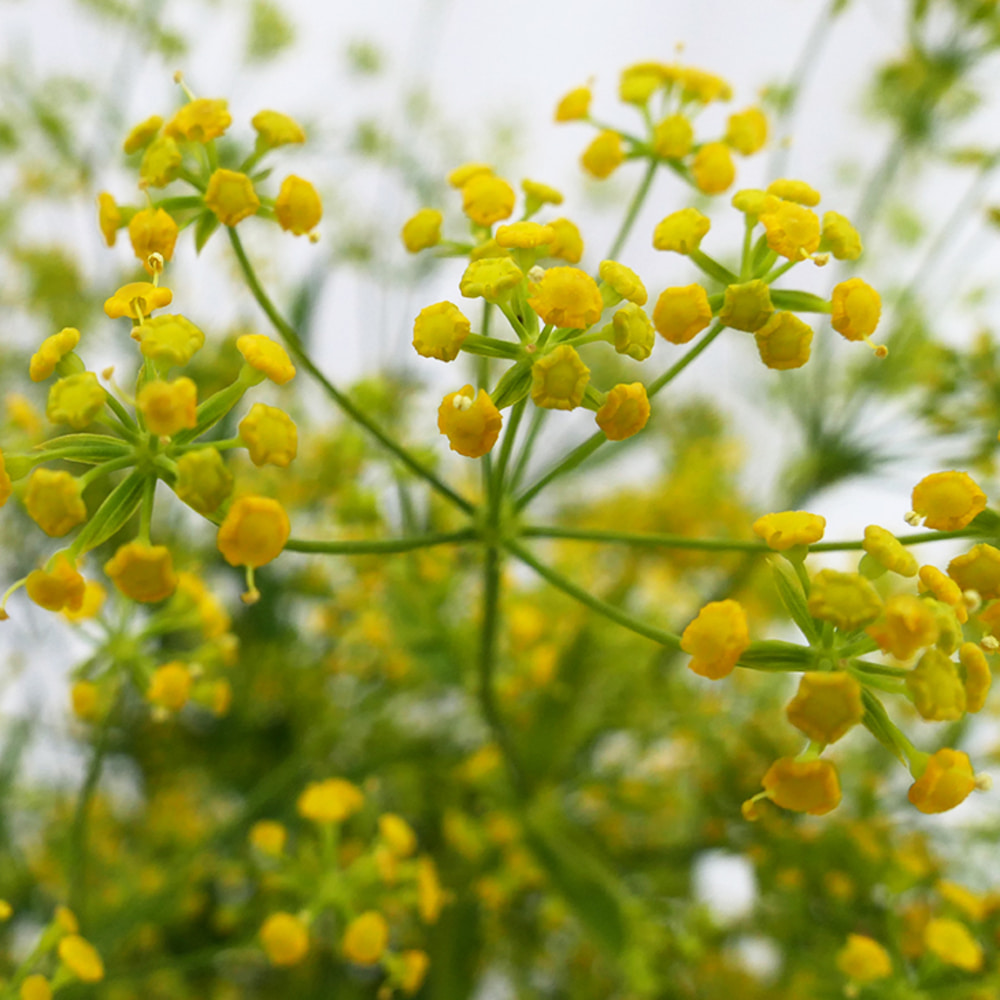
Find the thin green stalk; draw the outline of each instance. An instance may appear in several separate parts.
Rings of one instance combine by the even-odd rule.
[[[628,238],[651,188],[657,166],[657,160],[650,160],[639,186],[636,191],[629,206],[620,228],[608,252],[607,259],[616,260]]]
[[[251,293],[297,360],[319,383],[330,398],[352,419],[366,430],[413,472],[449,501],[467,513],[471,513],[474,508],[470,502],[456,492],[379,426],[354,402],[331,383],[312,361],[305,351],[298,333],[282,316],[261,284],[235,229],[230,227],[228,231],[231,244]]]
[[[531,455],[536,440],[543,427],[548,415],[551,411],[544,408],[534,407],[532,417],[527,434],[521,448],[511,476],[511,493],[515,492],[519,487]]]
[[[709,347],[714,340],[726,329],[722,323],[717,322],[709,330],[692,349],[691,349],[669,369],[647,386],[647,395],[651,398],[667,385]]]
[[[476,531],[470,528],[459,531],[444,533],[431,533],[421,536],[384,539],[360,540],[322,540],[290,539],[285,546],[285,550],[307,553],[316,553],[336,555],[366,555],[400,553],[449,544],[460,544],[475,541],[477,537]]]
[[[502,499],[507,468],[519,426],[525,410],[527,400],[526,398],[519,401],[512,407],[510,419],[505,433],[495,471],[496,495],[499,502]]]

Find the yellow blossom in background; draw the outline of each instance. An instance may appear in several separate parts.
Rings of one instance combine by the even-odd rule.
[[[812,578],[808,606],[810,614],[815,618],[833,623],[836,627],[845,631],[851,631],[869,623],[877,617],[882,609],[881,600],[869,581],[856,573],[844,573],[833,570],[821,570]]]
[[[821,247],[830,251],[837,260],[857,260],[863,252],[863,246],[859,233],[846,217],[834,211],[828,211],[823,215]]]
[[[930,646],[937,641],[939,634],[938,619],[928,602],[911,594],[898,594],[889,598],[885,605],[883,616],[878,622],[869,626],[866,630],[882,650],[901,660],[907,660],[913,657],[919,649]]]
[[[474,174],[461,188],[464,212],[471,221],[482,227],[488,227],[507,218],[513,213],[516,197],[514,189],[504,180],[489,173],[484,172]]]
[[[966,695],[966,711],[973,713],[980,711],[983,707],[992,683],[991,671],[985,654],[977,644],[967,641],[959,647],[959,658],[963,672],[963,683]]]
[[[240,172],[219,168],[212,173],[205,194],[205,204],[223,225],[234,227],[241,221],[256,214],[261,205],[249,176]]]
[[[560,205],[565,200],[562,193],[549,185],[529,179],[524,179],[521,184],[522,190],[525,194],[526,206],[526,214],[531,214],[544,204]]]
[[[268,820],[262,820],[255,823],[249,832],[249,839],[252,846],[262,853],[276,857],[283,853],[286,845],[288,834],[287,829],[280,823]]]
[[[653,349],[655,338],[655,330],[649,317],[643,309],[631,302],[616,311],[612,319],[612,325],[614,336],[614,346],[617,353],[626,355],[638,361],[642,361],[649,357]]]
[[[821,516],[802,511],[787,511],[763,515],[754,522],[752,529],[757,536],[763,539],[770,548],[776,551],[785,551],[796,546],[810,545],[821,540],[825,530],[826,520]]]
[[[29,368],[29,376],[33,382],[44,381],[54,373],[59,362],[79,344],[80,334],[76,328],[68,327],[48,337],[43,341],[38,350],[31,358]]]
[[[20,1000],[51,1000],[53,993],[49,982],[42,974],[31,974],[25,978],[21,984],[19,992]]]
[[[669,159],[680,159],[688,155],[693,146],[694,138],[694,130],[688,118],[682,114],[676,113],[665,117],[654,129],[652,145],[654,151],[658,156]]]
[[[470,384],[460,390],[446,395],[438,410],[438,430],[448,438],[451,449],[466,457],[478,458],[490,451],[496,442],[502,425],[502,416],[485,389],[474,390]]]
[[[140,349],[144,357],[167,366],[182,366],[187,364],[198,350],[204,345],[205,337],[203,332],[193,323],[181,315],[168,314],[145,319],[142,324],[133,329],[132,337],[139,342]]]
[[[786,201],[809,207],[814,207],[819,204],[821,197],[819,193],[806,182],[794,179],[779,178],[769,184],[766,192]]]
[[[262,945],[271,963],[279,967],[289,967],[299,964],[307,955],[309,948],[309,927],[298,917],[288,912],[277,912],[270,915],[262,926],[259,933]]]
[[[253,116],[250,123],[257,133],[260,141],[269,148],[274,148],[291,144],[303,144],[306,140],[306,134],[301,125],[288,115],[272,110],[262,110]]]
[[[84,372],[60,379],[53,385],[49,393],[46,410],[47,417],[51,422],[59,424],[64,423],[77,430],[81,430],[88,426],[98,415],[104,407],[106,400],[106,391],[99,385],[96,374],[90,372]]]
[[[379,834],[396,857],[404,858],[413,854],[416,848],[416,835],[408,823],[400,816],[390,813],[383,813],[378,820]]]
[[[289,175],[283,181],[274,205],[275,216],[281,228],[297,236],[310,233],[320,223],[322,216],[322,202],[314,186],[308,181],[294,175]]]
[[[766,115],[758,108],[751,108],[733,114],[728,117],[725,141],[742,156],[749,156],[759,151],[765,145],[768,135],[768,124]]]
[[[468,162],[452,170],[447,176],[447,180],[450,186],[460,190],[474,177],[482,175],[493,175],[493,165],[480,162]]]
[[[105,315],[113,319],[127,317],[137,320],[142,320],[150,315],[153,310],[169,305],[172,300],[172,290],[145,282],[133,282],[120,287],[104,304]]]
[[[681,640],[681,649],[692,656],[687,666],[696,674],[714,680],[722,679],[731,673],[740,657],[750,644],[746,615],[741,605],[731,599],[706,604],[694,620],[684,630]]]
[[[405,223],[401,231],[401,239],[407,251],[411,253],[416,253],[436,245],[440,242],[443,216],[440,211],[429,208],[424,208],[420,210]]]
[[[605,260],[599,266],[599,273],[600,279],[622,298],[641,307],[646,304],[648,297],[644,284],[636,273],[631,269],[615,261]]]
[[[975,591],[982,599],[992,599],[1000,597],[1000,550],[986,543],[981,543],[974,546],[966,553],[950,561],[947,573],[963,591]]]
[[[857,934],[849,934],[846,945],[838,952],[836,959],[838,969],[847,977],[856,983],[865,984],[889,977],[893,972],[892,960],[885,948],[871,937]]]
[[[864,714],[861,686],[851,675],[841,671],[829,672],[808,672],[802,676],[797,693],[787,707],[786,712],[789,721],[810,739],[825,744],[834,743],[860,722]]]
[[[774,762],[761,780],[768,798],[782,808],[814,815],[824,815],[837,807],[841,799],[841,791],[836,769],[832,763],[824,759],[801,760],[785,757]]]
[[[768,321],[754,333],[755,339],[760,357],[765,366],[774,370],[788,370],[802,367],[810,359],[813,330],[792,312],[775,312]]]
[[[163,119],[158,115],[153,115],[136,125],[131,129],[123,143],[123,151],[128,155],[135,153],[147,146],[158,134],[163,123]]]
[[[63,470],[54,471],[39,467],[31,474],[24,500],[29,515],[49,537],[62,537],[87,518],[87,509],[82,499],[80,480]]]
[[[104,966],[99,954],[89,942],[77,934],[70,934],[60,940],[57,947],[59,957],[65,966],[81,981],[89,983],[100,982],[104,977]]]
[[[876,525],[870,525],[865,528],[863,549],[885,569],[905,577],[914,577],[918,570],[917,560],[899,540],[890,532]]]
[[[73,683],[71,690],[71,706],[74,713],[77,717],[85,721],[95,721],[99,716],[99,689],[93,682],[83,680]]]
[[[65,554],[58,554],[55,559],[51,569],[34,570],[28,575],[25,586],[29,597],[34,603],[50,611],[79,610],[82,606],[85,594],[85,581],[71,560]]]
[[[570,267],[555,267],[546,270],[539,281],[531,285],[528,303],[545,323],[559,328],[578,329],[587,329],[599,320],[604,308],[599,288],[593,278],[584,271]]]
[[[669,78],[669,69],[661,63],[645,62],[626,67],[621,73],[619,85],[619,97],[622,102],[643,106],[655,92],[663,87]]]
[[[435,924],[438,920],[445,901],[444,894],[433,859],[426,855],[422,855],[417,861],[417,877],[418,911],[422,922],[429,925]]]
[[[581,155],[580,162],[583,169],[595,179],[606,179],[619,167],[624,160],[624,151],[619,133],[610,130],[606,130],[599,133]]]
[[[189,700],[193,679],[187,666],[183,662],[175,661],[159,667],[153,672],[147,692],[147,699],[153,704],[175,712],[180,711]]]
[[[295,458],[297,453],[298,435],[295,423],[283,410],[256,402],[238,426],[239,437],[247,447],[252,462],[257,466],[269,464],[285,469]]]
[[[872,334],[878,325],[881,312],[881,300],[879,294],[860,278],[852,278],[835,286],[833,290],[831,322],[834,329],[848,340],[855,341],[864,340]]]
[[[366,911],[350,922],[345,931],[342,946],[345,957],[354,964],[364,966],[372,966],[379,963],[388,945],[389,933],[388,924],[382,914],[376,911]]]
[[[658,250],[687,254],[698,249],[702,240],[711,227],[711,222],[704,214],[693,208],[687,208],[667,215],[655,228],[653,238],[653,247]]]
[[[693,67],[677,67],[675,73],[676,78],[682,89],[682,96],[686,99],[706,104],[716,101],[727,101],[731,99],[732,93],[731,88],[727,81],[715,74]]]
[[[658,333],[671,344],[686,344],[711,323],[712,312],[705,289],[699,283],[686,286],[665,289],[659,296],[653,311],[653,324]]]
[[[628,384],[619,384],[609,391],[606,400],[596,414],[596,422],[609,440],[624,440],[633,436],[644,428],[650,416],[650,406],[645,386],[639,382]]]
[[[164,131],[165,135],[176,140],[205,143],[222,136],[232,123],[232,118],[228,111],[227,101],[223,99],[202,99],[194,99],[181,107],[166,125]]]
[[[218,450],[211,446],[186,452],[177,460],[178,476],[174,489],[178,497],[198,512],[204,514],[212,514],[230,494],[233,486],[233,477]]]
[[[414,949],[402,952],[402,970],[400,978],[400,986],[406,994],[412,995],[419,991],[424,981],[430,965],[430,959],[426,952]]]
[[[965,753],[947,748],[938,751],[931,756],[923,772],[911,786],[908,793],[909,800],[921,813],[934,814],[950,810],[963,802],[976,787],[976,781],[970,760]]]
[[[152,141],[145,150],[139,169],[140,186],[158,188],[167,186],[178,176],[183,160],[183,156],[175,140],[167,136],[160,136]]]
[[[549,246],[549,253],[551,257],[561,259],[573,264],[579,263],[583,255],[584,245],[579,229],[570,219],[560,218],[547,223],[555,231],[555,242]]]
[[[97,201],[98,205],[98,221],[101,232],[107,246],[111,247],[115,245],[118,230],[123,222],[122,214],[113,196],[107,192],[103,192],[98,195]]]
[[[339,823],[360,810],[364,803],[364,796],[358,787],[345,779],[334,778],[310,784],[299,797],[297,804],[298,812],[302,817],[318,823]]]
[[[12,494],[13,488],[11,479],[6,469],[6,466],[2,451],[0,451],[0,507],[4,506]]]
[[[153,434],[170,437],[182,430],[194,428],[197,423],[197,387],[193,381],[185,376],[172,381],[156,380],[145,383],[137,395],[136,408],[141,413],[147,428]]]
[[[290,524],[288,516],[281,504],[271,497],[244,496],[233,502],[219,528],[217,543],[219,550],[230,565],[257,568],[270,562],[281,553],[290,535]]]
[[[991,898],[991,894],[975,892],[957,883],[946,880],[937,883],[936,888],[941,897],[953,906],[960,910],[974,922],[981,922],[989,916],[995,904],[995,900]]]
[[[729,147],[724,142],[710,142],[701,146],[694,158],[691,169],[697,189],[707,194],[720,194],[731,186],[735,178],[735,168]]]
[[[922,479],[914,488],[911,498],[912,510],[923,518],[925,527],[936,530],[949,531],[959,530],[969,525],[975,517],[985,509],[987,498],[976,482],[965,472],[950,471],[930,474]]]
[[[561,98],[557,105],[554,115],[555,122],[563,122],[579,120],[586,118],[588,114],[592,96],[590,88],[585,86],[573,89]]]
[[[924,931],[924,941],[928,950],[943,962],[971,973],[980,971],[983,965],[983,949],[965,925],[958,921],[948,918],[936,918],[929,922]]]
[[[296,370],[284,348],[275,341],[263,334],[246,334],[239,337],[236,342],[237,349],[249,366],[262,373],[277,385],[284,385],[295,376]]]
[[[120,546],[113,557],[104,566],[105,571],[123,595],[141,603],[156,603],[172,595],[178,585],[170,550],[164,546],[152,545],[141,542],[129,542]]]
[[[70,621],[77,622],[92,619],[99,615],[107,598],[107,590],[100,582],[87,580],[85,586],[84,599],[79,609],[64,609],[63,613]]]
[[[809,209],[793,202],[781,200],[777,205],[761,213],[760,222],[764,226],[768,245],[774,252],[791,260],[799,260],[813,253],[818,249],[821,237],[819,218]]]
[[[573,347],[564,344],[536,361],[532,368],[531,396],[536,405],[545,408],[569,410],[579,406],[583,399],[590,376],[590,372]]]
[[[159,253],[165,262],[172,259],[179,230],[177,224],[168,212],[161,209],[145,209],[136,213],[129,222],[128,229],[130,239],[135,255],[149,274],[156,273],[149,262],[150,254]]]

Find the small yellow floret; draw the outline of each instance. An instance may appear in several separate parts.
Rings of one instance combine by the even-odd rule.
[[[392,813],[385,813],[378,818],[378,826],[380,835],[395,856],[399,858],[406,858],[413,854],[417,845],[416,835],[410,825],[401,817]]]
[[[156,546],[134,541],[122,545],[105,565],[105,572],[112,580],[120,592],[131,599],[143,603],[156,603],[174,594],[177,584],[170,550],[164,546]]]
[[[914,488],[911,499],[912,509],[924,519],[924,525],[934,530],[949,531],[959,530],[969,525],[974,518],[986,508],[987,496],[972,478],[964,472],[949,471],[931,474],[925,477]]]
[[[426,924],[430,925],[437,922],[445,901],[445,897],[433,859],[425,855],[419,858],[417,862],[417,876],[418,910],[421,920]]]
[[[250,177],[240,172],[221,168],[214,171],[210,178],[205,194],[205,204],[216,216],[221,224],[231,227],[236,226],[240,221],[256,214],[260,206],[260,201],[255,191]]]
[[[145,282],[133,282],[120,287],[104,304],[104,311],[110,319],[129,317],[135,320],[141,320],[150,315],[152,311],[169,305],[172,300],[172,291],[168,288]]]
[[[89,983],[100,982],[104,977],[104,966],[99,954],[93,946],[82,937],[76,934],[70,934],[60,940],[57,948],[59,957],[66,967],[81,981]]]
[[[741,605],[731,599],[706,604],[694,620],[685,628],[681,640],[681,649],[692,656],[687,666],[696,674],[714,680],[722,679],[730,674],[750,642],[746,615]]]
[[[584,151],[580,159],[581,166],[588,174],[597,179],[605,179],[613,173],[624,160],[624,152],[620,135],[616,132],[611,130],[604,130],[597,135]]]
[[[0,450],[0,507],[4,506],[12,494],[13,490],[12,480],[7,470],[2,450]]]
[[[549,185],[529,179],[523,179],[521,185],[526,201],[525,209],[526,214],[531,214],[543,205],[547,204],[558,205],[562,204],[564,197],[562,193]]]
[[[254,848],[262,853],[276,857],[283,853],[287,840],[288,832],[285,826],[279,822],[267,820],[262,820],[255,823],[249,833],[249,841]]]
[[[846,217],[834,211],[827,211],[823,217],[821,249],[828,249],[837,260],[857,260],[863,252],[863,246],[859,233]]]
[[[562,97],[558,103],[554,115],[554,120],[559,123],[584,119],[588,116],[593,93],[589,87],[584,86],[573,89]]]
[[[761,780],[768,798],[782,808],[822,816],[838,806],[842,797],[837,771],[831,762],[823,759],[799,760],[786,756],[774,762]]]
[[[917,560],[899,540],[889,531],[876,525],[868,525],[865,530],[863,545],[863,550],[889,571],[905,577],[912,577],[917,574],[918,566]]]
[[[716,101],[727,101],[731,99],[732,93],[729,83],[718,75],[693,67],[678,67],[671,75],[675,76],[682,89],[682,95],[685,99],[707,104]]]
[[[275,216],[282,229],[296,236],[309,234],[320,223],[322,216],[322,203],[319,195],[312,183],[295,175],[289,175],[283,181],[274,205]]]
[[[662,120],[654,129],[652,144],[654,152],[659,156],[668,159],[680,159],[688,155],[692,148],[694,139],[694,130],[688,118],[681,114],[675,113]]]
[[[760,357],[765,366],[773,370],[787,370],[799,368],[808,362],[811,354],[812,329],[793,313],[782,311],[774,314],[754,335]]]
[[[540,280],[529,287],[528,303],[546,324],[559,328],[586,330],[600,319],[604,305],[597,283],[584,271],[570,267],[556,267],[545,270]]]
[[[99,716],[100,699],[98,686],[90,681],[82,680],[74,683],[71,689],[71,706],[74,714],[80,719],[86,721],[95,721]]]
[[[976,787],[976,780],[970,760],[965,753],[944,747],[931,756],[923,772],[910,788],[908,794],[909,801],[920,811],[929,814],[945,812],[961,804]]]
[[[167,124],[164,130],[165,135],[176,140],[205,143],[223,135],[230,125],[232,120],[226,100],[201,98],[193,100],[181,107]]]
[[[62,537],[87,518],[87,510],[82,498],[80,480],[63,470],[53,471],[43,468],[37,468],[30,477],[24,500],[28,515],[51,537]]]
[[[584,243],[578,227],[570,219],[560,218],[551,221],[548,225],[554,230],[556,237],[554,243],[549,246],[549,255],[554,258],[558,258],[573,264],[579,263],[583,255]]]
[[[236,342],[237,349],[249,366],[261,372],[277,385],[284,385],[294,377],[296,371],[286,351],[280,344],[263,334],[246,334],[239,337]]]
[[[569,410],[576,408],[582,401],[591,373],[572,346],[563,344],[536,361],[532,368],[531,397],[537,406],[545,408]]]
[[[174,712],[180,711],[189,700],[193,681],[190,671],[183,662],[174,661],[157,668],[152,675],[146,697],[153,704]]]
[[[90,424],[104,407],[107,396],[105,390],[101,387],[95,374],[91,372],[83,372],[57,380],[49,392],[46,411],[48,419],[54,423],[65,423],[77,430],[81,430]]]
[[[654,231],[653,240],[653,247],[658,250],[688,254],[698,249],[702,240],[709,230],[711,225],[710,221],[703,213],[693,208],[687,208],[670,214],[658,223]]]
[[[177,460],[178,476],[174,488],[178,498],[203,515],[212,514],[230,494],[233,486],[233,477],[219,451],[213,447],[205,447],[186,452]]]
[[[290,144],[300,144],[306,142],[306,134],[301,125],[288,115],[272,110],[261,110],[251,120],[251,124],[257,133],[261,144],[269,148],[275,148]]]
[[[906,677],[906,684],[915,706],[922,717],[930,721],[955,721],[961,718],[966,708],[966,692],[956,665],[952,660],[938,649],[929,649],[923,655],[916,666]]]
[[[114,246],[117,236],[117,231],[121,227],[123,220],[121,212],[113,196],[107,192],[101,192],[97,198],[99,227],[107,246]]]
[[[730,146],[743,156],[752,155],[760,150],[766,144],[768,133],[768,122],[764,113],[758,108],[750,108],[742,112],[731,114],[728,119],[725,140]]]
[[[46,338],[32,357],[29,366],[29,375],[32,381],[37,382],[43,381],[48,378],[54,373],[59,362],[78,345],[80,337],[79,329],[68,327]]]
[[[204,345],[205,334],[184,316],[177,314],[164,315],[145,319],[141,324],[133,329],[132,336],[138,343],[143,356],[158,363],[169,367],[186,365],[197,351]]]
[[[821,540],[825,531],[826,521],[822,516],[802,511],[787,511],[763,515],[754,522],[752,529],[756,535],[764,540],[770,548],[776,551],[785,551],[796,546],[810,545]]]
[[[504,180],[489,173],[477,173],[462,186],[463,211],[471,221],[482,227],[490,227],[495,223],[509,217],[513,213],[516,197],[514,189]]]
[[[661,63],[645,62],[626,67],[621,74],[619,84],[619,97],[621,102],[643,106],[655,92],[665,86],[671,79],[670,68]]]
[[[807,183],[801,180],[780,178],[770,183],[766,192],[781,199],[811,208],[819,204],[821,197],[819,193]]]
[[[691,166],[692,174],[697,188],[704,193],[712,195],[722,193],[731,186],[735,178],[735,167],[729,147],[724,142],[711,142],[702,145],[695,156]]]
[[[509,256],[495,256],[472,261],[468,266],[460,281],[460,290],[462,295],[469,298],[480,297],[493,304],[497,304],[522,283],[525,274]]]
[[[282,505],[272,497],[245,496],[234,501],[221,524],[217,536],[217,546],[229,565],[256,568],[273,561],[282,551],[290,535],[290,521]]]
[[[183,156],[177,143],[173,138],[164,135],[156,138],[147,146],[139,167],[140,187],[166,187],[176,178],[183,160]]]
[[[380,961],[388,945],[389,935],[389,926],[383,915],[376,911],[366,911],[350,922],[345,931],[342,946],[345,957],[354,964],[362,966],[374,966]]]
[[[988,600],[1000,597],[1000,550],[986,543],[981,543],[974,546],[966,553],[953,559],[948,566],[948,574],[963,591],[975,591],[980,598]]]
[[[766,213],[773,213],[780,204],[780,198],[758,189],[742,189],[734,194],[731,200],[733,207],[750,217],[756,218]]]
[[[447,362],[453,361],[460,353],[461,347],[471,331],[471,323],[453,303],[445,301],[428,306],[421,310],[414,323],[413,338],[413,346],[419,355]],[[487,262],[475,262],[481,264]]]
[[[123,143],[123,150],[128,156],[144,148],[156,137],[164,121],[159,115],[153,115],[136,125],[131,129]]]
[[[913,657],[918,650],[932,645],[938,640],[940,628],[938,618],[929,602],[911,594],[898,594],[889,598],[885,606],[883,619],[865,629],[882,650],[903,661]]]
[[[924,942],[928,950],[945,963],[971,973],[981,971],[984,958],[982,947],[963,923],[949,918],[936,918],[929,921],[924,930]]]
[[[968,611],[961,588],[942,571],[933,566],[928,565],[920,568],[919,577],[921,590],[931,593],[936,599],[951,607],[954,611],[960,623],[965,623],[968,619]]]
[[[599,266],[599,275],[601,280],[612,288],[617,295],[639,306],[645,305],[649,296],[643,283],[637,274],[631,269],[615,261],[605,260]]]
[[[280,911],[270,915],[263,924],[259,933],[262,945],[271,963],[279,967],[289,967],[299,964],[307,955],[309,948],[309,928],[297,915]]]
[[[178,226],[170,214],[160,208],[141,210],[134,215],[128,225],[129,236],[135,255],[140,261],[147,272],[152,275],[155,271],[149,260],[151,254],[158,253],[166,262],[172,259],[179,230]]]
[[[869,581],[857,573],[845,573],[825,568],[812,578],[808,606],[809,612],[814,618],[831,622],[838,628],[845,631],[852,631],[873,621],[882,610],[881,600]]]
[[[761,212],[760,221],[765,229],[768,246],[779,255],[794,261],[801,260],[818,250],[821,236],[819,219],[813,211],[795,203],[781,200],[772,210]]]
[[[51,1000],[53,995],[51,986],[46,977],[40,974],[31,974],[22,981],[19,992],[19,1000]]]
[[[400,986],[405,994],[412,995],[418,992],[423,984],[430,965],[430,959],[425,951],[413,949],[402,952],[402,970],[400,974]]]
[[[154,380],[143,385],[136,397],[136,408],[143,418],[147,429],[155,435],[170,437],[182,430],[194,428],[197,424],[197,386],[190,378],[182,377],[172,381]]]
[[[849,933],[846,945],[838,953],[836,959],[838,969],[853,982],[864,984],[887,978],[893,974],[893,968],[891,958],[885,948],[875,940],[867,936]]]
[[[801,731],[811,740],[825,744],[834,743],[860,722],[864,714],[861,686],[851,675],[841,671],[829,672],[810,672],[803,674],[797,693],[787,707],[786,712],[789,722]]]
[[[655,341],[655,331],[649,316],[638,305],[629,302],[614,313],[612,323],[614,334],[614,346],[617,353],[626,355],[641,362],[650,356]]]
[[[300,816],[317,823],[338,824],[360,810],[364,803],[364,797],[359,787],[344,779],[333,778],[309,784],[299,797],[297,803],[297,810]]]
[[[644,428],[650,416],[650,405],[645,387],[640,381],[629,384],[618,384],[609,391],[605,402],[597,412],[595,418],[598,425],[609,440],[624,440],[633,436]]]
[[[482,175],[493,175],[493,167],[489,164],[478,162],[470,162],[461,165],[450,172],[447,176],[447,180],[450,186],[460,190],[474,177]]]
[[[478,458],[490,451],[496,442],[502,425],[502,416],[485,389],[474,390],[469,384],[460,390],[446,395],[438,409],[438,429],[448,438],[450,449],[466,457]]]
[[[437,245],[440,241],[443,216],[440,211],[429,208],[422,208],[404,224],[400,233],[401,239],[407,251],[411,253],[417,253],[423,250]]]
[[[258,467],[267,464],[285,468],[294,460],[297,454],[298,435],[296,425],[289,415],[282,410],[262,403],[255,403],[238,426],[238,435],[247,447],[252,462]]]
[[[498,227],[495,237],[496,243],[502,248],[535,249],[551,245],[556,239],[555,230],[550,226],[528,221],[522,221],[507,225]]]
[[[688,286],[669,288],[661,293],[654,307],[652,321],[657,331],[669,342],[676,344],[683,344],[688,342],[711,323],[712,313],[706,290],[700,284],[693,284]]]
[[[769,286],[761,280],[753,280],[745,283],[727,285],[725,290],[723,304],[718,315],[719,321],[729,327],[746,332],[755,332],[765,325],[774,313]]]
[[[963,682],[966,694],[966,710],[971,713],[979,712],[983,707],[992,683],[991,671],[985,654],[980,646],[971,642],[966,642],[959,647],[959,658],[963,672]]]
[[[877,327],[881,312],[881,299],[878,292],[860,278],[852,278],[835,286],[832,296],[831,322],[834,329],[849,341],[862,341],[870,337]]]
[[[55,559],[51,569],[37,569],[29,573],[26,582],[26,590],[29,597],[34,603],[50,611],[79,610],[82,606],[85,595],[85,581],[71,560],[64,554],[58,554]]]

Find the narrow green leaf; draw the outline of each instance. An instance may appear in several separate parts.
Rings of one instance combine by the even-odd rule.
[[[195,225],[195,242],[196,252],[199,254],[207,242],[219,226],[219,220],[213,212],[207,210],[199,216]]]
[[[816,644],[819,640],[819,633],[814,621],[809,613],[804,594],[794,571],[784,559],[776,557],[770,560],[776,586],[780,597],[786,609],[810,644]]]

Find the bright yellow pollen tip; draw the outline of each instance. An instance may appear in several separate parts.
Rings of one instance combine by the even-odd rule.
[[[886,603],[882,619],[865,629],[882,650],[903,661],[911,659],[919,649],[930,646],[938,640],[940,629],[939,620],[928,602],[911,594],[899,594],[891,596]]]
[[[85,580],[66,554],[58,554],[55,559],[51,569],[37,569],[28,574],[26,581],[26,590],[30,599],[36,604],[50,611],[79,610],[82,606],[85,595]]]
[[[459,287],[462,295],[467,298],[482,297],[488,302],[496,304],[506,297],[524,281],[524,274],[514,261],[508,256],[497,256],[471,261],[461,279]]]
[[[694,130],[688,118],[682,114],[676,113],[665,118],[655,127],[652,142],[653,150],[657,155],[666,159],[680,159],[687,156],[692,148],[694,140]]]
[[[36,468],[30,477],[24,501],[29,516],[51,537],[62,537],[87,519],[87,510],[82,498],[80,480],[63,470],[53,471],[43,468]]]
[[[755,340],[761,360],[765,366],[773,370],[787,370],[799,368],[808,362],[811,355],[812,329],[791,312],[775,312],[754,334]]]
[[[821,236],[819,219],[813,211],[793,202],[781,200],[777,205],[761,213],[760,220],[765,229],[768,246],[776,253],[794,261],[798,261],[818,250]]]
[[[251,120],[251,124],[257,133],[260,142],[270,148],[274,148],[291,144],[300,144],[306,142],[306,135],[301,125],[289,116],[280,112],[269,110],[261,110]]]
[[[54,423],[64,423],[77,430],[81,430],[89,425],[97,416],[104,407],[107,397],[106,391],[100,386],[96,374],[89,372],[82,372],[58,380],[50,390],[47,403],[46,412],[48,419]]]
[[[28,976],[22,981],[19,991],[19,1000],[51,1000],[53,994],[51,985],[45,976],[36,973]]]
[[[936,918],[929,921],[924,930],[924,942],[928,950],[943,962],[969,973],[979,972],[983,967],[984,955],[982,947],[965,925],[958,921],[948,918]]]
[[[863,549],[867,553],[887,570],[905,577],[912,577],[917,574],[918,566],[917,560],[899,540],[889,531],[876,525],[870,525],[865,528]]]
[[[288,831],[279,821],[262,820],[255,823],[249,832],[249,841],[254,848],[264,854],[278,856],[283,853],[287,841]]]
[[[613,317],[612,324],[614,335],[614,346],[617,353],[626,355],[638,361],[642,361],[649,357],[653,349],[655,338],[655,330],[649,317],[641,307],[630,302],[617,310]]]
[[[968,552],[953,559],[948,566],[948,575],[959,587],[963,592],[973,591],[982,598],[987,600],[1000,597],[1000,550],[986,543],[979,543],[971,548]]]
[[[144,357],[169,367],[186,365],[194,355],[204,345],[205,335],[200,329],[182,315],[167,314],[145,319],[140,325],[133,328],[132,337],[138,341],[141,352]]]
[[[121,226],[123,221],[122,214],[113,196],[107,192],[103,192],[98,195],[97,201],[98,207],[98,224],[107,247],[111,247],[115,245],[118,230]]]
[[[165,135],[176,140],[205,143],[223,135],[230,125],[232,120],[226,100],[201,98],[193,100],[181,107],[164,128]]]
[[[802,180],[780,178],[770,183],[766,192],[786,201],[793,202],[810,208],[818,205],[821,199],[820,193]]]
[[[725,140],[731,147],[743,156],[749,156],[759,151],[765,145],[768,135],[768,123],[766,115],[758,108],[750,108],[744,111],[730,115],[728,119]]]
[[[584,119],[588,116],[592,96],[591,89],[585,85],[572,90],[562,97],[558,103],[554,115],[554,120],[559,123]]]
[[[855,573],[844,573],[827,569],[819,572],[812,578],[808,606],[811,615],[821,620],[831,622],[838,628],[845,631],[852,631],[873,621],[882,610],[882,602],[869,581]]]
[[[460,190],[474,177],[482,175],[493,175],[493,165],[479,162],[470,162],[461,165],[450,172],[447,176],[448,185]]]
[[[178,498],[201,514],[212,514],[231,493],[233,485],[233,477],[219,451],[209,446],[186,452],[177,460],[178,476],[174,488]]]
[[[696,154],[691,166],[691,171],[697,188],[704,193],[710,195],[719,194],[727,190],[732,184],[735,178],[735,167],[729,147],[724,142],[711,142],[703,145]]]
[[[835,330],[847,339],[853,341],[863,341],[870,337],[877,327],[881,312],[881,300],[878,293],[860,278],[852,278],[835,286],[832,296],[831,324]]]
[[[645,305],[648,299],[648,294],[643,283],[637,274],[631,269],[624,265],[612,260],[604,260],[599,266],[599,273],[600,279],[614,290],[620,297],[640,306]]]

